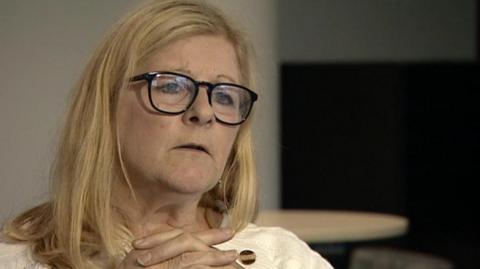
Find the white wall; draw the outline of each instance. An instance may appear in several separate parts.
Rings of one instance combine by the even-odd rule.
[[[125,0],[87,0],[79,1],[46,0],[42,1],[3,1],[0,10],[0,199],[0,222],[47,198],[49,169],[57,139],[57,133],[65,108],[65,101],[69,92],[84,66],[90,53],[100,41],[104,32],[127,10],[139,1]],[[253,1],[229,1],[217,1],[233,14],[243,14],[237,18],[242,20],[259,49],[259,79],[263,81],[258,88],[261,98],[257,112],[258,116],[255,126],[261,130],[255,132],[260,172],[262,179],[264,207],[276,207],[278,202],[277,142],[276,79],[276,56],[273,38],[274,16],[273,0],[263,1],[257,4]],[[261,27],[253,27],[255,22]]]
[[[475,0],[352,0],[302,0],[298,1],[280,0],[279,5],[279,51],[280,59],[285,62],[346,61],[388,61],[471,60],[475,58],[475,26],[476,22],[475,13],[476,7]]]

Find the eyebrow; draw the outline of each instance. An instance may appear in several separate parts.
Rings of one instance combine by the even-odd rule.
[[[240,83],[238,82],[229,76],[228,75],[220,74],[222,75],[218,75],[217,78],[218,79],[224,78],[224,79],[228,80],[232,83]]]
[[[228,80],[228,82],[233,83],[240,83],[228,75],[224,74],[220,74],[215,78],[219,81],[217,82],[222,82],[220,81],[222,78]],[[194,77],[191,71],[187,69],[183,68],[176,68],[171,71],[178,72],[186,74],[191,77]]]

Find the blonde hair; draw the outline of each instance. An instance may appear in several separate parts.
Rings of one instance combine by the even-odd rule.
[[[26,211],[4,226],[3,235],[6,240],[31,244],[35,260],[55,268],[100,268],[110,267],[118,263],[124,255],[132,236],[126,225],[118,216],[120,212],[112,205],[113,185],[118,180],[129,179],[122,173],[120,151],[117,141],[115,115],[118,92],[126,88],[137,67],[155,52],[173,41],[196,35],[210,34],[223,36],[232,43],[236,51],[243,83],[248,87],[253,87],[252,50],[242,33],[232,25],[220,11],[202,1],[184,0],[159,0],[147,2],[118,22],[93,55],[74,90],[57,154],[52,171],[52,196],[50,201]],[[223,190],[215,189],[204,195],[201,203],[210,207],[215,199],[224,199],[228,205],[231,224],[234,229],[240,230],[255,218],[257,210],[257,189],[251,139],[251,117],[241,126],[222,176]],[[101,253],[107,262],[100,265],[92,260]]]

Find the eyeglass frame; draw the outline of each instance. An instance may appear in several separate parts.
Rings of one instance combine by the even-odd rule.
[[[211,97],[213,89],[219,86],[232,86],[240,88],[246,90],[251,97],[250,106],[244,118],[240,122],[236,123],[232,123],[226,122],[218,118],[214,112],[215,120],[224,124],[233,126],[241,124],[247,120],[255,102],[258,98],[258,95],[247,87],[238,84],[232,83],[212,83],[205,81],[198,81],[194,79],[187,75],[179,73],[168,71],[154,71],[150,72],[144,73],[131,77],[129,82],[136,82],[146,80],[148,87],[148,92],[149,100],[151,105],[156,111],[167,114],[174,115],[178,115],[184,113],[192,106],[196,99],[200,90],[200,86],[205,86],[207,91],[208,101],[212,108]],[[187,79],[191,81],[195,87],[193,97],[189,104],[182,110],[178,112],[171,112],[162,110],[155,106],[152,97],[151,90],[153,81],[155,77],[162,74],[169,75],[179,76]]]

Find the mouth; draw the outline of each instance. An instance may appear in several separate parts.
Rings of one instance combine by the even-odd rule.
[[[210,154],[208,150],[205,146],[197,144],[189,143],[191,144],[185,144],[178,146],[175,147],[175,149],[184,149],[197,151],[202,152],[209,154]]]

